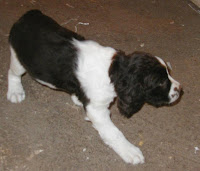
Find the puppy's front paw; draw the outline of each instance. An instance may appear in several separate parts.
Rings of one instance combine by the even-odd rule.
[[[145,163],[144,162],[144,157],[140,149],[135,146],[131,144],[128,144],[128,145],[121,148],[120,153],[121,154],[119,154],[126,163],[130,163],[134,165],[139,164]]]
[[[17,87],[11,90],[8,90],[7,95],[7,99],[13,103],[19,103],[25,99],[25,93],[22,87]]]

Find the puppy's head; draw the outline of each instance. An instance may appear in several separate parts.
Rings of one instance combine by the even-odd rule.
[[[169,69],[166,64],[161,58],[157,57],[153,57],[152,59],[152,63],[155,65],[149,70],[149,74],[147,74],[144,78],[144,84],[145,96],[146,102],[154,106],[158,107],[160,106],[174,103],[180,96],[181,88],[180,83],[173,79],[170,73]]]
[[[171,76],[168,68],[165,62],[161,58],[153,56],[149,54],[140,52],[136,52],[127,56],[123,54],[119,54],[114,58],[116,58],[113,62],[113,72],[115,77],[111,75],[111,79],[114,83],[115,87],[118,97],[118,107],[121,113],[127,117],[131,117],[135,113],[141,109],[144,103],[148,103],[154,106],[158,107],[170,104],[174,102],[179,98],[181,89],[180,84],[175,80]]]

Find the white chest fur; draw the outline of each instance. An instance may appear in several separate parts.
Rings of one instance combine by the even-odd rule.
[[[86,94],[87,97],[91,99],[91,101],[97,105],[109,105],[113,100],[113,99],[116,95],[113,84],[112,84],[108,73],[112,60],[112,58],[116,52],[116,50],[112,48],[108,47],[104,47],[93,41],[84,41],[82,42],[74,40],[73,43],[78,50],[78,54],[77,69],[76,73],[77,77],[81,83],[83,89]]]

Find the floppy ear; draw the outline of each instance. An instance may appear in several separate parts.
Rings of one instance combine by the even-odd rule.
[[[110,74],[111,80],[114,84],[116,92],[117,92],[118,100],[118,106],[120,113],[129,118],[135,113],[139,111],[142,107],[144,103],[144,93],[142,83],[143,85],[143,72],[140,71],[141,67],[138,63],[137,57],[133,59],[133,57],[127,56],[123,53],[118,53],[115,57],[110,70]]]
[[[118,108],[121,114],[128,118],[130,118],[132,115],[140,110],[144,104],[144,98],[143,91],[141,85],[135,85],[137,84],[136,81],[134,85],[130,85],[126,86],[126,88],[119,92],[118,96],[118,100],[117,102]]]
[[[119,99],[118,100],[118,104],[117,102],[118,108],[121,114],[128,118],[132,117],[132,115],[140,110],[144,104],[144,102],[142,101],[138,102],[140,101],[135,101],[135,103],[129,104],[123,103],[125,102]]]

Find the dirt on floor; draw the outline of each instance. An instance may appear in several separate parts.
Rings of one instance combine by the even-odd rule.
[[[200,171],[200,64],[200,14],[188,5],[191,2],[184,0],[101,0],[48,0],[44,1],[34,0],[0,0],[0,171],[41,171],[96,170],[122,170],[145,171],[161,171],[165,170],[176,171]],[[83,109],[78,107],[73,104],[68,94],[52,90],[37,83],[26,73],[22,80],[26,94],[26,100],[19,104],[13,104],[6,99],[7,85],[7,74],[10,58],[8,39],[9,31],[13,23],[24,13],[31,9],[39,9],[56,20],[60,24],[72,30],[77,28],[77,32],[106,46],[110,46],[128,53],[135,51],[145,51],[161,57],[171,63],[173,69],[172,74],[183,86],[184,94],[180,102],[172,107],[155,108],[147,104],[129,120],[120,115],[115,105],[111,107],[113,123],[122,131],[129,141],[141,149],[145,157],[145,163],[135,166],[124,163],[116,153],[103,143],[98,134],[93,128],[90,122],[84,121],[85,114]],[[89,23],[84,25],[78,22]]]

